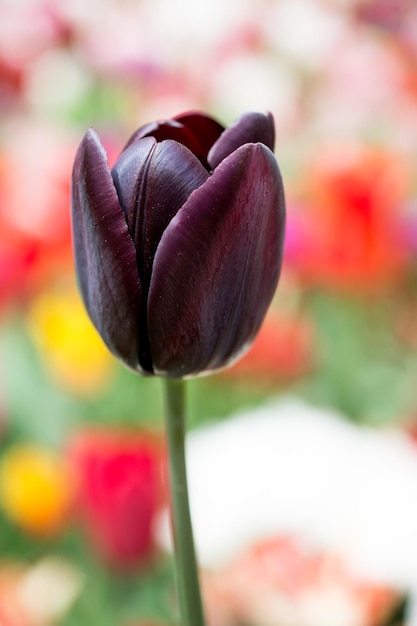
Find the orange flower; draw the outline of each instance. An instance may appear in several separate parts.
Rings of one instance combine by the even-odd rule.
[[[50,536],[59,532],[67,520],[73,497],[73,486],[71,474],[65,462],[54,452],[35,445],[17,445],[5,452],[0,467],[0,500],[2,508],[8,517],[28,532],[40,536]]]
[[[312,366],[314,337],[312,325],[306,320],[299,317],[284,315],[271,310],[268,314],[253,345],[247,354],[231,368],[222,372],[225,377],[253,378],[277,382],[281,380],[298,376],[304,373]]]

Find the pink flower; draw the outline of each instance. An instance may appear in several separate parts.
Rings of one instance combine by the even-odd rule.
[[[99,553],[111,566],[123,569],[132,569],[144,563],[151,556],[153,545],[153,522],[162,499],[161,478],[161,446],[159,441],[154,437],[125,430],[90,429],[79,432],[69,444],[69,457],[72,465],[78,476],[78,507],[77,512],[86,526],[92,542]]]
[[[251,623],[261,626],[289,626],[295,624],[302,626],[322,626],[333,624],[356,626],[369,626],[384,623],[398,601],[398,595],[390,588],[363,580],[353,575],[335,555],[323,553],[313,553],[295,540],[286,536],[272,538],[253,546],[234,562],[220,572],[206,574],[204,581],[205,593],[209,626],[231,626],[237,623]]]

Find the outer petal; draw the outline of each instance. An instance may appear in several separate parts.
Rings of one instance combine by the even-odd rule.
[[[155,256],[148,303],[149,333],[154,369],[158,374],[174,377],[181,377],[224,366],[234,359],[249,346],[258,331],[276,288],[281,266],[285,216],[285,203],[281,177],[276,160],[271,151],[262,144],[246,144],[222,161],[211,177],[193,193],[165,231]]]
[[[93,322],[109,349],[127,365],[138,370],[138,321],[141,302],[141,287],[136,266],[136,252],[128,231],[124,215],[121,210],[107,161],[107,156],[95,131],[90,129],[85,136],[78,150],[75,160],[72,181],[72,208],[73,228],[76,268],[81,292],[88,312]]]
[[[263,143],[273,151],[275,142],[275,129],[273,117],[271,113],[264,114],[255,112],[242,115],[236,122],[226,129],[212,147],[208,155],[208,162],[212,169],[216,168],[221,161],[239,147],[247,143]]]

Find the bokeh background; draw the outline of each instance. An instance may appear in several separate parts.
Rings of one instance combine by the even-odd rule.
[[[190,484],[209,626],[374,626],[417,623],[413,608],[417,579],[417,217],[417,7],[414,0],[175,0],[0,0],[0,626],[132,626],[176,623],[172,561],[166,539],[163,419],[160,380],[139,378],[122,368],[109,354],[87,318],[78,295],[73,268],[69,211],[70,175],[75,151],[88,126],[96,127],[113,161],[131,133],[141,124],[192,109],[207,111],[226,125],[248,110],[272,111],[277,125],[276,153],[285,181],[288,215],[284,268],[278,291],[259,336],[250,352],[230,371],[189,382]]]

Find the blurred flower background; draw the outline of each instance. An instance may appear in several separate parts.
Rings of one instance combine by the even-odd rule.
[[[0,0],[0,625],[5,626],[87,625],[136,626],[173,624],[175,601],[172,564],[165,530],[166,486],[160,381],[138,378],[114,362],[91,325],[79,298],[74,277],[69,214],[70,173],[75,150],[89,125],[98,129],[112,160],[138,125],[193,109],[205,110],[227,125],[247,110],[272,111],[277,125],[277,154],[286,186],[288,217],[284,270],[276,298],[252,350],[231,370],[189,383],[190,471],[191,497],[209,626],[381,626],[391,624],[416,625],[417,561],[417,178],[417,6],[413,0],[232,0],[201,3],[181,0]]]

